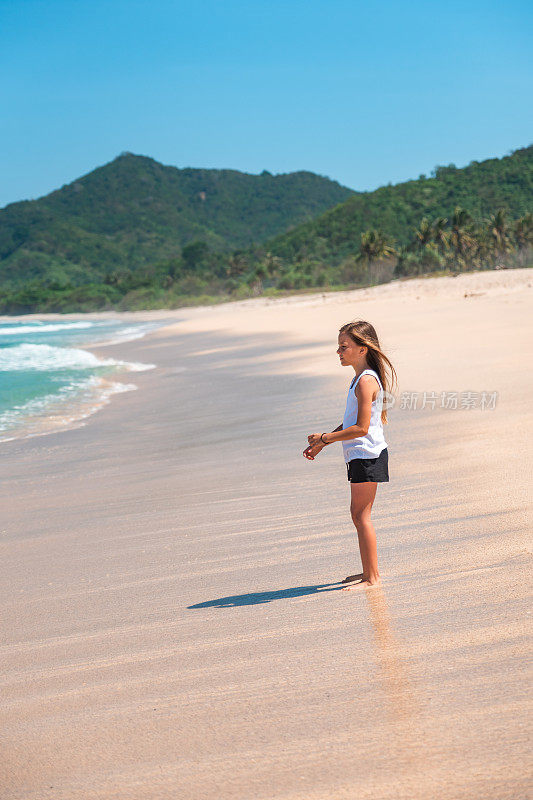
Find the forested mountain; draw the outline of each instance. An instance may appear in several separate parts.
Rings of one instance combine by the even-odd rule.
[[[40,199],[11,204],[0,211],[0,286],[24,285],[29,279],[44,278],[80,284],[100,281],[114,269],[144,267],[166,258],[178,257],[183,247],[194,240],[204,242],[215,252],[247,247],[286,231],[292,226],[315,217],[353,194],[350,190],[327,178],[308,172],[273,175],[265,171],[258,176],[232,170],[182,169],[163,165],[148,157],[124,153],[111,162]]]
[[[388,185],[371,192],[358,193],[316,219],[301,225],[269,242],[269,251],[288,261],[299,261],[309,258],[319,258],[329,264],[339,263],[345,256],[359,252],[362,234],[369,229],[376,229],[393,241],[396,247],[407,245],[422,218],[451,218],[457,205],[466,209],[474,220],[479,220],[501,208],[505,209],[510,218],[517,218],[533,209],[533,145],[500,159],[494,158],[480,162],[474,161],[461,170],[453,165],[435,167],[431,177],[421,176],[417,179],[395,185]]]
[[[436,167],[431,176],[355,194],[326,178],[304,172],[273,176],[268,173],[255,176],[224,170],[180,170],[162,165],[149,158],[127,154],[41,200],[13,204],[0,211],[0,313],[165,308],[318,287],[358,287],[387,281],[395,277],[531,265],[533,261],[533,149],[531,145],[503,158],[471,163],[461,170],[452,165]],[[314,214],[318,216],[287,231],[297,220],[308,219]]]

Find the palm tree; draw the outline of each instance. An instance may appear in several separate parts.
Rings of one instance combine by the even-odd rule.
[[[248,264],[246,257],[242,251],[235,251],[228,259],[226,271],[229,277],[236,278],[242,275],[246,271]]]
[[[449,248],[449,233],[446,227],[448,221],[447,218],[439,217],[433,223],[432,230],[433,228],[433,240],[436,244],[439,251],[442,255],[445,255]]]
[[[280,258],[273,255],[269,250],[266,254],[262,262],[263,267],[264,266],[266,273],[265,277],[275,277],[279,275],[282,263]]]
[[[470,215],[466,210],[456,205],[451,222],[451,227],[449,235],[450,246],[454,252],[455,257],[459,266],[464,269],[468,266],[475,242],[469,231],[472,220]]]
[[[472,263],[476,269],[481,269],[485,268],[492,263],[492,259],[494,252],[492,241],[486,226],[477,226],[473,235],[474,244],[472,250],[472,254],[471,259]]]
[[[395,250],[392,243],[388,242],[380,232],[371,229],[361,234],[361,239],[360,250],[356,257],[356,261],[361,261],[366,262],[368,271],[368,282],[370,282],[372,264],[378,259],[387,258],[395,254]]]
[[[421,221],[418,229],[415,229],[415,238],[414,245],[417,250],[423,250],[433,239],[433,229],[428,219],[425,216]]]
[[[408,262],[410,254],[410,246],[401,246],[397,252],[397,262],[394,269],[393,273],[394,277],[400,277],[409,274]]]
[[[427,217],[423,217],[419,225],[418,229],[415,229],[415,239],[406,249],[417,252],[416,270],[416,274],[420,274],[423,269],[435,270],[442,263],[439,254],[444,254],[448,248],[448,234],[446,227],[447,219],[442,217],[430,223]]]
[[[525,215],[516,220],[514,227],[514,235],[518,250],[521,260],[528,251],[533,245],[533,214],[528,211]]]
[[[507,213],[505,209],[499,209],[495,214],[491,215],[487,221],[487,230],[492,247],[496,257],[502,259],[512,248],[509,226],[507,220]]]
[[[248,280],[248,284],[250,287],[254,295],[258,295],[262,293],[263,289],[263,282],[266,277],[268,277],[268,273],[264,263],[259,263],[252,274]]]

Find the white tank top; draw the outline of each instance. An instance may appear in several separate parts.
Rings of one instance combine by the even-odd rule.
[[[355,388],[361,376],[365,374],[372,374],[379,383],[380,388],[375,399],[372,403],[370,424],[366,436],[342,441],[344,457],[346,463],[353,459],[360,458],[376,458],[387,445],[384,436],[381,414],[383,406],[383,387],[376,371],[369,369],[364,369],[358,377],[353,379],[350,385],[343,422],[343,429],[356,424],[358,412],[358,402],[355,392]]]

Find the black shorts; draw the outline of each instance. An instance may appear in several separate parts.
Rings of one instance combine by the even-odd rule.
[[[348,481],[352,483],[373,482],[389,482],[388,463],[388,450],[386,446],[377,458],[359,458],[353,459],[346,464],[348,476]]]

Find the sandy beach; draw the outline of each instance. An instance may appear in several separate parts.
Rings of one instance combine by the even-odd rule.
[[[531,796],[530,641],[532,419],[533,271],[518,269],[402,281],[357,291],[252,300],[216,306],[124,314],[125,319],[172,319],[171,324],[135,341],[91,349],[97,355],[158,365],[149,371],[116,376],[139,389],[115,395],[102,409],[67,431],[1,443],[2,683],[0,796],[5,800],[445,800],[524,800]],[[340,445],[326,448],[313,463],[301,457],[310,432],[332,430],[341,422],[352,370],[340,367],[335,351],[339,326],[354,318],[372,321],[399,376],[398,397],[385,427],[391,483],[379,485],[373,512],[382,587],[343,593],[339,580],[360,569],[356,533],[349,514],[349,489]],[[441,407],[442,394],[458,393],[458,407]],[[481,395],[497,397],[482,408]],[[42,314],[39,319],[81,316]]]

